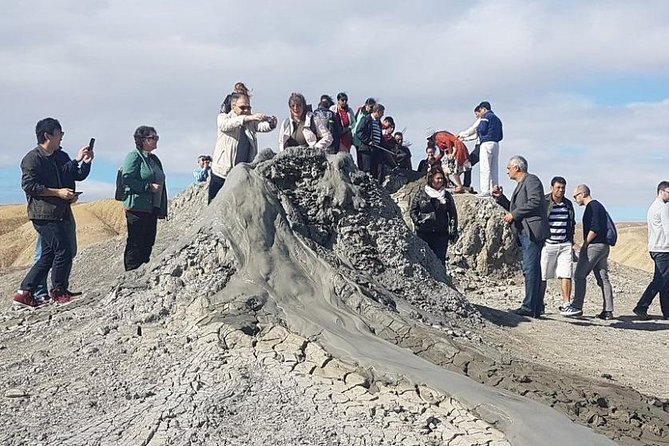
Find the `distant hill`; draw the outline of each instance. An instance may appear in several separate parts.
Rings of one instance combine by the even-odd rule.
[[[36,238],[34,229],[27,219],[25,205],[7,205],[0,208],[0,268],[29,266],[32,262],[34,243]],[[126,225],[121,203],[113,200],[104,200],[78,204],[73,207],[77,224],[78,245],[80,249],[97,244],[117,235],[126,233]],[[618,263],[650,272],[653,272],[653,263],[647,252],[647,228],[645,223],[618,223],[619,238],[618,242],[611,252],[610,259]],[[577,234],[581,235],[581,230],[577,229]]]
[[[36,234],[32,224],[28,221],[25,205],[7,205],[0,207],[0,268],[17,267],[24,267],[32,264]],[[98,244],[120,234],[126,233],[126,224],[121,203],[113,200],[104,200],[73,205],[73,210],[77,225],[77,237],[79,249]]]

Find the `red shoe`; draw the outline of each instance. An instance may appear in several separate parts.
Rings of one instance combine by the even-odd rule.
[[[15,296],[13,300],[13,306],[20,308],[34,309],[38,308],[44,304],[34,299],[31,292],[27,291],[18,291]]]
[[[67,290],[57,289],[51,291],[50,295],[53,301],[57,305],[66,305],[72,302],[72,295],[67,292]]]

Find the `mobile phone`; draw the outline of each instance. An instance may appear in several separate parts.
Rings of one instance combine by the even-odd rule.
[[[76,191],[73,193],[77,196],[81,195],[83,192],[84,191]]]
[[[91,138],[89,142],[88,149],[89,151],[93,151],[94,146],[95,142],[95,138]]]

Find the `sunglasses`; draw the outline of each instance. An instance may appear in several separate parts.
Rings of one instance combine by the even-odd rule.
[[[159,136],[157,135],[152,135],[154,136],[149,136],[144,139],[157,141],[159,140]]]
[[[245,111],[251,111],[252,109],[253,108],[249,105],[247,106],[237,106],[240,110]]]

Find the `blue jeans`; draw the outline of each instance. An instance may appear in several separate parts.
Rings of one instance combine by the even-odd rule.
[[[69,243],[73,260],[76,255],[77,251],[76,224],[72,215],[70,221],[63,221],[63,224],[68,226],[68,230],[65,232],[67,243]],[[33,291],[33,296],[39,298],[44,298],[48,296],[47,276],[45,276],[43,281],[36,286]],[[40,233],[38,233],[35,250],[34,259],[34,263],[36,263],[40,260],[43,251],[42,242],[42,237]],[[70,267],[68,271],[66,271],[68,279],[70,275],[72,263],[70,261]]]
[[[661,310],[664,317],[669,317],[669,252],[652,252],[650,253],[655,265],[653,279],[644,292],[636,305],[635,310],[640,310],[647,313],[648,310],[656,294],[660,294],[660,300]]]
[[[55,221],[49,220],[33,220],[33,224],[41,239],[41,254],[39,259],[31,268],[20,285],[20,290],[34,292],[37,287],[45,282],[48,274],[51,269],[52,289],[68,290],[69,282],[69,276],[72,265],[72,246],[70,240],[70,236],[72,229],[72,222],[68,220]]]
[[[544,310],[543,296],[541,292],[541,253],[544,243],[543,241],[536,242],[530,240],[530,236],[523,231],[519,235],[519,241],[521,245],[522,255],[522,269],[525,280],[525,297],[521,306],[533,313],[533,317],[539,317]]]

